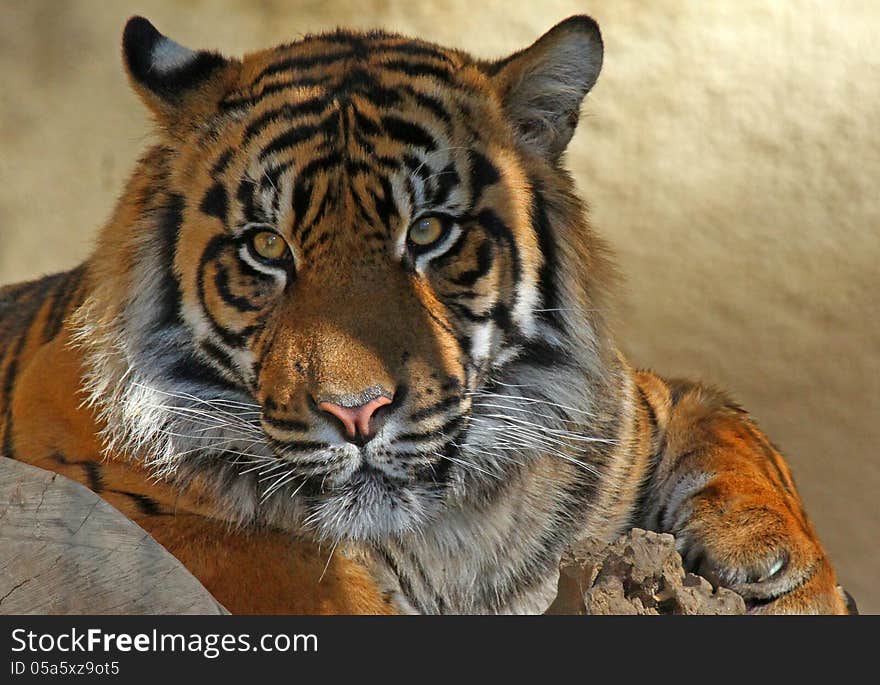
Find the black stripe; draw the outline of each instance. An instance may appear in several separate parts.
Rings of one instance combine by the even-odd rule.
[[[435,440],[439,437],[448,438],[454,438],[461,427],[464,423],[464,417],[460,415],[448,421],[439,427],[426,433],[409,432],[397,435],[392,441],[392,443],[397,443],[405,441],[410,442],[426,442]]]
[[[216,259],[222,250],[234,247],[227,235],[217,235],[209,242],[202,255],[197,274],[197,293],[201,307],[212,329],[228,347],[235,349],[244,347],[249,337],[259,329],[259,325],[250,325],[237,332],[224,326],[212,316],[208,307],[205,290],[205,274],[208,264]]]
[[[477,323],[484,323],[492,318],[492,309],[481,313],[476,312],[466,305],[459,302],[450,302],[446,305],[452,312],[470,322]]]
[[[557,245],[549,219],[541,187],[537,182],[533,181],[532,216],[532,225],[539,242],[539,246],[543,259],[543,263],[539,273],[539,291],[541,295],[544,309],[559,309],[559,294],[556,280],[558,271],[558,264]],[[562,319],[559,312],[553,311],[540,312],[540,318],[558,329],[563,328]]]
[[[103,480],[100,467],[97,463],[89,461],[85,461],[79,463],[85,472],[88,482],[89,488],[96,493],[100,493],[104,487]]]
[[[490,312],[490,316],[497,327],[506,333],[512,330],[514,326],[511,314],[510,309],[507,305],[501,302],[496,302]]]
[[[368,148],[364,150],[362,154],[368,155],[370,161],[359,159],[346,158],[346,170],[351,177],[355,176],[359,174],[370,175],[374,174],[378,170],[387,172],[391,172],[400,168],[401,164],[400,160],[394,157],[387,155],[381,155]]]
[[[246,221],[252,223],[268,223],[262,208],[258,207],[255,200],[255,193],[258,186],[248,177],[244,177],[239,183],[236,193],[236,197],[241,207],[243,216]]]
[[[268,443],[273,447],[280,451],[286,450],[303,451],[316,451],[328,448],[330,445],[324,442],[301,440],[278,440],[268,435]]]
[[[287,151],[295,146],[320,134],[326,134],[330,126],[330,122],[337,122],[337,116],[328,117],[316,124],[308,124],[290,129],[277,136],[260,152],[259,158],[262,163],[272,155]]]
[[[248,144],[252,139],[260,134],[267,126],[280,121],[290,121],[300,117],[320,114],[331,104],[325,96],[308,98],[298,103],[286,103],[280,106],[268,110],[252,121],[245,129],[242,136],[242,145]]]
[[[264,413],[262,417],[263,422],[278,430],[296,432],[307,432],[309,429],[309,424],[303,421],[284,419],[273,417]]]
[[[295,222],[302,222],[308,211],[311,205],[314,192],[313,186],[305,181],[301,178],[297,177],[293,187],[292,198],[292,208],[294,212],[294,218]],[[301,226],[294,231],[300,230]]]
[[[182,195],[175,193],[170,193],[165,204],[160,213],[157,223],[159,241],[159,263],[162,269],[162,280],[157,284],[156,293],[156,299],[160,305],[160,313],[156,320],[156,328],[183,323],[179,311],[181,296],[180,287],[174,267],[177,242],[182,223],[185,200]]]
[[[150,516],[164,515],[167,513],[162,510],[158,502],[149,496],[128,491],[114,490],[109,490],[108,492],[125,496],[131,499],[142,514]]]
[[[220,183],[216,181],[204,195],[200,205],[200,210],[207,215],[219,219],[225,224],[227,220],[228,202],[226,188]]]
[[[459,236],[453,244],[443,253],[432,260],[434,269],[442,269],[457,262],[460,256],[462,251],[469,241],[468,239],[469,235],[466,230],[462,230]],[[461,293],[457,293],[457,297],[462,297]]]
[[[447,127],[451,125],[453,121],[453,115],[450,113],[441,100],[416,90],[416,89],[405,86],[401,89],[411,96],[417,105],[429,111],[440,121],[444,123]]]
[[[293,238],[298,239],[305,252],[306,247],[305,245],[311,233],[313,228],[321,222],[330,208],[334,198],[329,192],[325,192],[322,196],[321,201],[318,207],[315,211],[310,221],[301,223],[295,226],[293,232]],[[323,235],[329,237],[329,232]]]
[[[420,299],[417,302],[422,309],[429,318],[440,327],[443,331],[452,336],[457,335],[449,324],[438,316]]]
[[[278,191],[280,176],[293,166],[293,161],[289,160],[280,164],[271,166],[264,169],[262,178],[260,180],[261,191],[266,192],[270,187],[275,193],[273,200],[273,205],[277,213],[278,209],[278,203],[280,199]]]
[[[695,456],[706,451],[706,445],[701,447],[675,455],[671,462],[669,469],[669,474],[662,485],[668,483],[671,479],[675,477],[678,471],[678,466],[682,460]],[[666,532],[664,522],[668,515],[669,499],[665,498],[659,508],[657,515],[657,526],[658,532]],[[659,491],[661,484],[656,482],[653,487],[654,491]]]
[[[13,419],[11,409],[7,409],[2,427],[4,430],[2,444],[2,449],[0,449],[0,458],[7,458],[17,460],[13,445]]]
[[[496,239],[513,244],[513,236],[507,226],[494,209],[483,209],[474,217],[479,224],[484,228],[489,235]]]
[[[461,180],[455,166],[454,162],[450,162],[445,168],[433,176],[433,180],[436,184],[430,198],[431,202],[434,206],[440,206],[446,202],[452,190],[460,184]]]
[[[54,300],[44,322],[42,339],[45,344],[53,340],[60,332],[74,297],[78,294],[81,281],[85,271],[85,267],[79,267],[68,273],[64,279],[59,281],[53,293]]]
[[[29,309],[26,309],[18,332],[18,338],[6,357],[7,363],[6,371],[0,391],[0,406],[4,407],[5,415],[3,424],[4,432],[2,444],[3,450],[0,456],[16,459],[13,438],[13,416],[12,407],[15,384],[17,379],[19,360],[27,341],[33,322],[39,311],[41,301],[36,301]]]
[[[782,486],[788,494],[797,499],[797,495],[792,491],[789,485],[788,480],[777,462],[778,452],[774,450],[767,440],[748,420],[744,420],[741,425],[751,438],[758,446],[766,461],[770,463],[776,476]]]
[[[329,81],[329,77],[298,77],[296,78],[268,85],[261,89],[259,93],[234,97],[229,97],[220,102],[219,109],[222,111],[226,111],[254,106],[264,99],[274,94],[282,92],[289,89],[300,88],[308,88],[325,85]]]
[[[212,168],[211,173],[212,178],[215,178],[223,173],[227,168],[234,155],[235,151],[232,147],[224,151],[217,159]]]
[[[400,586],[402,593],[418,612],[425,613],[423,609],[417,600],[411,583],[408,577],[400,570],[388,551],[383,546],[375,545],[374,548],[397,580]]]
[[[342,163],[343,158],[339,151],[334,150],[330,153],[318,158],[313,159],[300,170],[298,176],[303,179],[308,179],[321,172],[325,172],[330,170]]]
[[[421,477],[427,479],[434,485],[445,489],[449,484],[456,462],[452,460],[457,458],[460,448],[450,440],[441,450],[442,457],[435,467],[430,469],[429,473],[422,472]],[[466,441],[465,436],[468,428],[466,427],[458,437],[462,444]]]
[[[55,461],[60,464],[78,466],[83,469],[89,489],[96,493],[101,493],[104,488],[103,480],[99,463],[91,461],[71,461],[67,459],[65,455],[59,452],[56,452],[49,456]]]
[[[446,84],[450,84],[453,79],[453,74],[448,66],[443,66],[420,61],[418,62],[402,60],[391,60],[381,63],[381,67],[386,70],[404,74],[412,78],[425,77],[434,78]]]
[[[347,93],[351,95],[357,95],[367,100],[377,108],[383,108],[398,107],[402,101],[401,93],[397,90],[380,85],[371,73],[361,68],[354,68],[348,74],[340,86],[338,95],[342,97]]]
[[[414,155],[409,153],[404,153],[403,158],[403,163],[412,175],[418,176],[421,180],[423,184],[427,184],[432,174],[434,173],[434,169],[425,161],[424,162]]]
[[[499,171],[495,166],[485,155],[474,149],[469,149],[468,154],[470,165],[470,188],[471,204],[474,208],[481,200],[484,190],[488,187],[496,184],[501,180]]]
[[[260,307],[255,305],[249,299],[236,295],[230,290],[229,283],[229,273],[227,268],[221,263],[217,261],[214,282],[215,286],[220,296],[226,304],[240,312],[253,312],[260,311]]]
[[[0,314],[2,314],[4,309],[12,305],[16,305],[31,296],[36,292],[42,291],[44,284],[43,279],[42,279],[4,286],[0,287]]]
[[[477,261],[475,268],[464,272],[451,279],[452,284],[470,288],[481,278],[488,274],[492,267],[494,262],[494,254],[493,243],[488,240],[484,240],[477,249],[476,257]]]
[[[531,366],[540,367],[549,367],[566,366],[570,364],[570,353],[565,349],[555,346],[544,340],[536,339],[523,342],[523,351],[517,359],[517,361]]]
[[[437,613],[442,614],[445,612],[445,600],[433,587],[424,567],[416,555],[403,549],[398,545],[402,555],[405,555],[410,564],[415,570],[418,577],[427,593],[431,594],[434,602],[434,606]]]
[[[280,73],[295,71],[303,71],[319,66],[326,66],[342,60],[354,57],[355,53],[349,49],[337,52],[298,57],[291,57],[268,66],[261,71],[250,84],[251,89],[257,88],[263,80]]]
[[[455,376],[448,376],[441,387],[441,390],[447,392],[455,390],[459,390],[462,386],[462,380]]]
[[[445,412],[447,410],[460,404],[460,397],[456,396],[451,396],[439,402],[419,410],[411,414],[409,418],[413,422],[422,420],[429,417]]]
[[[236,373],[238,372],[238,366],[232,356],[225,351],[221,349],[210,340],[200,340],[199,345],[201,349],[210,360],[225,370]]]
[[[192,381],[202,385],[226,388],[231,387],[230,381],[221,374],[225,372],[233,377],[238,377],[237,367],[231,356],[217,346],[210,340],[205,339],[196,342],[200,352],[219,368],[219,370],[204,361],[193,351],[189,351],[182,355],[169,370],[169,375],[175,379]]]
[[[652,526],[648,522],[648,509],[651,497],[654,491],[654,475],[666,448],[665,435],[660,440],[657,449],[653,451],[648,461],[646,473],[642,476],[640,491],[633,509],[633,525],[648,525],[651,530],[659,526],[659,521]],[[659,424],[655,410],[641,386],[636,385],[639,397],[648,414],[648,419],[651,426],[651,443],[653,447],[659,435]]]
[[[375,210],[382,225],[387,227],[390,226],[391,220],[399,215],[393,196],[393,191],[391,183],[387,177],[383,175],[380,179],[380,183],[382,190],[382,197],[375,192],[371,191],[372,198],[374,202]]]
[[[407,41],[402,43],[382,44],[378,44],[374,47],[384,52],[399,53],[403,55],[418,56],[423,56],[428,57],[451,64],[452,62],[448,55],[443,52],[439,49],[432,46],[414,42]]]
[[[436,142],[426,129],[416,123],[410,122],[393,115],[386,115],[382,117],[382,125],[386,134],[393,139],[408,146],[419,147],[432,151],[436,149]]]
[[[375,136],[381,133],[381,129],[378,123],[360,111],[361,110],[352,103],[349,108],[353,115],[355,127],[362,133],[371,136]]]
[[[476,216],[476,220],[487,232],[493,238],[500,241],[506,242],[511,250],[514,273],[513,275],[516,282],[521,281],[521,274],[522,270],[520,257],[512,234],[509,228],[506,224],[494,210],[486,208],[480,211]]]

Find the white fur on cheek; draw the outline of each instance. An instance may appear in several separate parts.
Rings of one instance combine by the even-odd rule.
[[[494,328],[494,323],[490,321],[474,329],[472,338],[471,352],[473,360],[485,360],[489,355],[492,348],[492,336]]]

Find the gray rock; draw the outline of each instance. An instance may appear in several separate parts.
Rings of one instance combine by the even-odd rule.
[[[633,528],[609,545],[589,538],[576,543],[563,557],[560,567],[559,591],[556,599],[546,613],[553,614],[623,614],[627,615],[694,614],[745,614],[745,603],[741,597],[727,588],[715,588],[704,578],[684,571],[673,536]]]

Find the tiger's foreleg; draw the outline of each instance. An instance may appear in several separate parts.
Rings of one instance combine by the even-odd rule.
[[[690,383],[665,383],[652,374],[639,373],[638,382],[656,420],[658,440],[654,464],[644,486],[639,525],[660,532],[673,533],[686,568],[741,594],[752,613],[847,613],[846,595],[837,585],[834,572],[806,514],[788,468],[780,454],[742,410],[718,392]]]

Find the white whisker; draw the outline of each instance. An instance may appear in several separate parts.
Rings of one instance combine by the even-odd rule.
[[[328,569],[334,553],[338,545],[339,541],[338,538],[334,543],[329,554],[328,559],[320,576],[317,583],[321,582]]]

